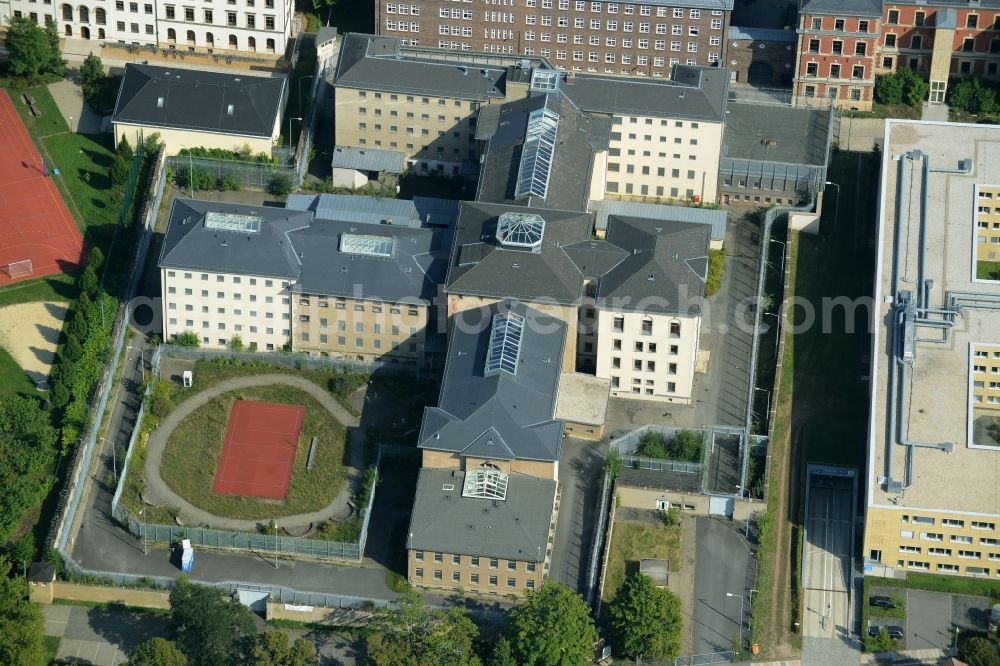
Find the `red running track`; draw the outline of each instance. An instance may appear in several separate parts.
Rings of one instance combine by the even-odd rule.
[[[42,160],[5,90],[0,90],[0,286],[21,280],[73,270],[83,261],[83,239],[52,179],[46,177],[42,167]],[[7,264],[31,258],[32,274],[12,281],[7,273]]]
[[[287,494],[299,436],[305,413],[305,406],[270,403],[246,400],[235,400],[231,409],[222,452],[213,487],[214,493],[257,497],[269,499],[284,499]]]

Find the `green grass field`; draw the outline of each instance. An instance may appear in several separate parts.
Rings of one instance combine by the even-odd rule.
[[[0,347],[0,395],[12,395],[17,394],[38,395],[33,383],[22,369],[4,349]]]
[[[630,562],[636,567],[642,558],[653,558],[668,559],[674,571],[680,564],[680,524],[668,527],[663,524],[650,524],[618,521],[614,524],[606,571],[603,597],[606,601],[612,599],[626,577],[626,567]]]
[[[977,279],[1000,280],[1000,262],[977,261]]]
[[[254,519],[275,518],[318,510],[326,506],[339,492],[346,480],[346,469],[343,462],[346,433],[345,427],[313,398],[303,391],[284,385],[249,388],[223,394],[197,410],[181,422],[169,437],[164,454],[161,475],[170,487],[195,505],[216,515],[240,519]],[[287,498],[281,503],[255,498],[216,494],[212,490],[231,408],[236,398],[252,399],[275,403],[305,405],[306,413],[300,435]],[[314,469],[307,471],[305,465],[311,437],[316,437],[319,441]]]

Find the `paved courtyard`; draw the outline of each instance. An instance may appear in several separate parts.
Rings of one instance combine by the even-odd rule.
[[[43,605],[45,620],[45,635],[62,638],[56,660],[62,663],[91,664],[98,666],[116,666],[127,662],[127,653],[140,643],[155,636],[168,637],[166,621],[162,616],[114,609],[97,609],[75,606],[53,605]]]

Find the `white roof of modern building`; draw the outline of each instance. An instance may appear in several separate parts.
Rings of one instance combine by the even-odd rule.
[[[231,73],[128,63],[125,68],[112,119],[118,123],[251,137],[271,137],[280,116],[286,82],[285,78],[255,76],[243,72]]]
[[[490,98],[501,99],[505,96],[506,83],[509,77],[530,77],[530,67],[549,67],[544,61],[528,57],[501,56],[466,52],[453,52],[402,46],[402,39],[359,33],[346,33],[343,38],[340,54],[334,77],[334,85],[367,90],[385,91],[407,94],[483,101]],[[521,67],[526,62],[529,68]]]
[[[556,418],[569,422],[600,427],[605,424],[610,390],[610,380],[585,373],[567,373],[561,373],[555,414]]]
[[[1000,283],[975,280],[975,261],[977,214],[976,185],[1000,185],[1000,126],[888,120],[882,162],[878,264],[874,300],[868,464],[868,504],[891,508],[935,509],[995,516],[1000,514],[1000,486],[997,482],[1000,448],[970,448],[972,401],[972,344],[981,343],[1000,344]],[[958,313],[952,317],[933,313],[920,316],[930,319],[954,319],[945,345],[930,341],[941,337],[943,330],[916,326],[911,339],[902,325],[895,345],[890,338],[893,329],[886,322],[904,314],[900,307],[891,310],[896,276],[900,293],[909,291],[913,303],[920,307],[921,281],[933,280],[926,305],[937,309],[949,304],[946,293],[957,297]],[[922,196],[924,160],[912,151],[928,154],[931,168],[926,185],[926,204]],[[983,307],[977,307],[969,293],[979,294]],[[907,446],[896,442],[904,440],[925,446]],[[920,233],[921,218],[927,221],[925,234]],[[963,160],[969,160],[969,172],[963,172]],[[950,445],[948,454],[938,446]],[[907,451],[913,457],[907,465]],[[897,385],[896,396],[889,390]]]
[[[405,154],[398,151],[368,148],[351,147],[336,145],[334,149],[331,164],[332,168],[346,168],[367,171],[373,171],[400,174],[405,170]]]

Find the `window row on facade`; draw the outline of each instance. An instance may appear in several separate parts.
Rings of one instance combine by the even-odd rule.
[[[449,582],[459,585],[464,582],[477,586],[482,585],[479,573],[468,573],[466,578],[463,582],[463,577],[461,572],[455,571],[450,574]],[[431,574],[432,580],[436,582],[445,582],[444,573],[439,569],[434,569]],[[495,575],[486,576],[487,586],[494,588],[499,587],[499,576]],[[423,567],[417,567],[414,571],[414,577],[418,582],[425,580],[425,572]],[[514,589],[518,587],[516,578],[512,577],[506,577],[506,588],[510,589]],[[528,590],[535,589],[535,580],[527,578],[524,582],[524,588]]]

